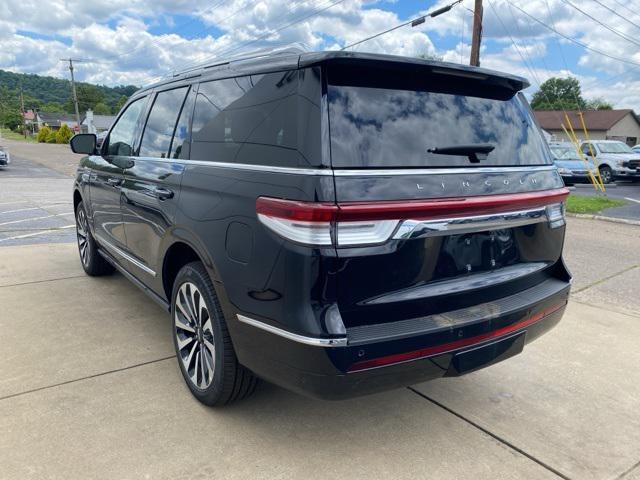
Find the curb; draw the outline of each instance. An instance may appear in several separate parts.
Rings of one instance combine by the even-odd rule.
[[[588,214],[584,214],[566,213],[567,216],[570,217],[586,219],[606,221],[608,222],[615,223],[631,225],[640,226],[640,221],[611,217],[599,215]]]

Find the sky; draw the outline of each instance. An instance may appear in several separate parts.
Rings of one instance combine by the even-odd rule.
[[[0,69],[69,78],[68,67],[59,59],[71,57],[82,60],[76,64],[76,79],[106,85],[132,84],[140,86],[189,67],[246,51],[298,43],[310,50],[334,50],[422,15],[451,1],[383,0],[28,0],[15,1],[0,0]],[[550,76],[576,76],[580,81],[586,98],[603,97],[617,108],[633,108],[640,113],[640,0],[484,0],[484,27],[481,52],[481,66],[525,76],[532,85],[526,92],[529,97]],[[468,63],[470,49],[473,0],[464,0],[450,11],[415,27],[406,26],[355,47],[354,50],[413,56],[434,55],[451,62]]]

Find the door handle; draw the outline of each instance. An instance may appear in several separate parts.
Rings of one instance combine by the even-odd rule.
[[[107,179],[107,183],[112,186],[117,187],[123,184],[123,179],[112,177],[111,177]]]
[[[154,193],[157,199],[164,200],[168,199],[173,198],[174,194],[175,193],[171,190],[166,188],[160,187],[154,189]]]

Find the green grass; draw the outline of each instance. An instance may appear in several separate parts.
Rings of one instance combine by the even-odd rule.
[[[21,133],[14,132],[9,129],[5,128],[0,128],[0,138],[5,138],[10,140],[23,141],[34,143],[36,142],[35,137],[28,135],[26,139]]]
[[[572,194],[568,197],[566,207],[567,211],[571,213],[592,214],[598,213],[605,209],[609,208],[622,206],[626,204],[626,202],[621,200],[616,200],[600,196],[596,197],[588,196],[580,196]]]

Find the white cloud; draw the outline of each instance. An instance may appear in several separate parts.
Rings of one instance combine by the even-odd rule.
[[[66,77],[69,70],[57,59],[70,56],[91,61],[78,65],[76,72],[79,79],[108,84],[132,83],[142,84],[178,69],[222,55],[265,46],[300,42],[312,49],[336,49],[410,19],[396,15],[394,1],[346,0],[314,16],[317,11],[331,4],[333,0],[141,0],[22,0],[18,2],[0,2],[0,68]],[[565,67],[549,72],[544,63],[555,56],[554,65],[559,65],[555,34],[511,6],[511,0],[485,0],[482,65],[528,77],[534,86],[552,75],[576,75]],[[358,51],[372,51],[403,55],[438,54],[448,61],[468,61],[472,0],[466,0],[450,11],[415,28],[404,27],[354,48]],[[512,3],[566,35],[596,49],[640,63],[640,47],[599,25],[561,0],[532,0]],[[585,96],[603,96],[619,106],[640,106],[640,69],[586,50],[576,57],[567,40],[562,40],[566,52],[573,52],[569,64],[594,73],[580,76]],[[600,0],[631,21],[626,21],[593,2],[569,1],[632,39],[640,38],[639,31],[631,22],[640,23],[640,17],[608,0]],[[206,25],[195,39],[184,38],[180,22],[173,23],[176,13]],[[452,0],[439,0],[427,8],[420,2],[415,2],[416,16],[448,4]],[[167,26],[176,33],[153,34],[151,29]],[[526,68],[520,54],[533,64],[533,72]],[[31,32],[46,37],[35,39],[23,32]],[[512,45],[511,38],[517,42],[520,52]],[[455,45],[447,48],[437,47],[444,44]]]

